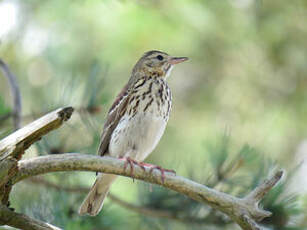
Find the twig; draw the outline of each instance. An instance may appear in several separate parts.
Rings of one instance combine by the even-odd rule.
[[[256,225],[254,225],[255,221],[261,221],[262,219],[271,215],[271,213],[263,210],[258,207],[258,203],[253,203],[247,195],[246,198],[238,198],[215,190],[182,177],[167,173],[163,184],[160,173],[157,170],[150,174],[148,168],[145,173],[141,168],[136,166],[134,170],[134,178],[161,185],[162,186],[174,190],[202,203],[208,204],[212,207],[219,210],[227,215],[237,223],[245,230],[254,230]],[[23,179],[33,176],[51,172],[68,171],[88,171],[110,173],[130,177],[130,171],[124,171],[124,162],[121,160],[109,157],[102,157],[91,155],[71,153],[48,156],[43,156],[21,161],[18,163],[19,171],[12,179],[12,183],[14,184]],[[271,184],[275,184],[278,177],[275,175],[267,180]],[[267,186],[259,185],[255,190],[267,189]],[[278,171],[276,175],[282,174],[282,171]]]
[[[8,80],[13,98],[14,106],[13,112],[14,126],[15,130],[19,129],[20,128],[21,120],[21,113],[22,107],[21,100],[21,96],[16,76],[11,72],[7,64],[1,59],[0,60],[0,66],[2,71],[4,75]]]
[[[259,203],[263,198],[275,185],[281,178],[283,174],[283,171],[279,171],[273,175],[270,179],[266,180],[260,185],[253,190],[249,195],[244,198],[252,203]]]
[[[33,219],[23,214],[20,214],[15,212],[3,205],[0,205],[0,225],[8,225],[19,229],[28,230],[61,230],[61,229],[47,223],[45,223],[41,221]]]

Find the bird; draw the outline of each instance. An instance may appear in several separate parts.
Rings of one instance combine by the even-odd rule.
[[[171,91],[166,81],[175,65],[188,60],[188,57],[173,57],[164,52],[156,50],[152,50],[144,53],[134,66],[129,80],[117,96],[109,111],[102,131],[98,154],[102,156],[107,156],[119,158],[125,160],[125,170],[128,163],[131,167],[131,174],[133,174],[133,168],[135,163],[145,169],[144,166],[149,166],[151,171],[156,168],[161,171],[162,183],[164,180],[164,171],[174,171],[165,169],[158,166],[148,164],[143,162],[155,148],[160,140],[165,130],[168,121],[172,106],[172,96]],[[118,175],[98,173],[96,180],[79,209],[79,215],[85,215],[96,216],[101,210],[105,199],[109,191],[110,187]]]

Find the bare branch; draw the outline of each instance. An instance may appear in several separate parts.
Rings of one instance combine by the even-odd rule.
[[[18,170],[17,165],[18,160],[21,158],[26,149],[30,147],[35,141],[39,140],[42,136],[55,129],[59,127],[65,121],[69,119],[73,111],[73,107],[69,107],[65,108],[62,108],[52,112],[22,128],[5,138],[0,141],[0,203],[6,205],[8,204],[8,200],[12,185],[9,182],[10,178],[16,174]]]
[[[145,173],[141,168],[136,166],[134,170],[134,178],[161,185],[162,186],[174,190],[202,203],[208,204],[212,207],[219,210],[227,215],[241,226],[242,229],[249,230],[255,230],[254,220],[259,221],[272,214],[259,208],[257,203],[249,202],[251,200],[238,198],[215,190],[182,177],[174,175],[170,173],[166,173],[166,177],[164,183],[162,183],[160,174],[157,170],[150,174],[147,167]],[[130,177],[130,170],[124,171],[124,162],[121,160],[109,157],[102,157],[75,153],[57,154],[56,155],[38,157],[18,162],[19,171],[12,179],[12,183],[14,184],[23,179],[33,176],[51,172],[68,171],[88,171],[110,173]],[[261,189],[264,186],[260,185],[257,190]]]
[[[0,141],[0,161],[10,156],[19,159],[25,150],[31,146],[31,145],[49,132],[57,128],[65,121],[69,119],[73,111],[73,107],[68,107],[64,108],[60,108],[46,115],[8,136]]]
[[[51,225],[29,217],[23,214],[20,214],[15,212],[3,205],[0,205],[0,225],[8,225],[19,229],[28,230],[61,230],[61,229]]]
[[[15,130],[19,129],[21,124],[21,113],[22,107],[21,100],[21,96],[16,76],[11,72],[9,68],[6,64],[1,58],[0,61],[0,66],[2,71],[4,75],[8,80],[13,98],[14,106],[13,112],[14,126]]]
[[[278,171],[268,179],[266,180],[260,185],[253,190],[253,191],[244,199],[249,200],[254,203],[261,201],[266,194],[270,191],[281,178],[283,174],[283,171]]]
[[[243,219],[245,223],[245,225],[249,226],[251,230],[261,230],[261,227],[252,219],[247,215],[243,215]]]

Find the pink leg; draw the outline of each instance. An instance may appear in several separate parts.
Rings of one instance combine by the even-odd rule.
[[[150,171],[148,172],[152,173],[154,169],[156,169],[160,170],[161,174],[161,179],[163,184],[165,180],[165,172],[167,172],[174,173],[176,176],[176,172],[173,170],[165,169],[159,166],[147,163],[142,162],[138,162],[129,157],[121,157],[118,159],[125,160],[124,169],[125,171],[129,163],[131,170],[131,175],[134,181],[133,175],[134,169],[134,164],[139,166],[140,167],[145,171],[145,167],[149,167],[150,169]]]
[[[125,172],[128,165],[129,163],[131,171],[131,175],[133,178],[134,168],[134,164],[140,166],[144,171],[145,169],[145,167],[140,163],[129,157],[121,157],[118,159],[125,160],[124,168]],[[133,179],[134,181],[134,178]]]
[[[141,162],[140,161],[139,165],[144,167],[142,167],[144,170],[145,172],[145,167],[143,166],[150,167],[150,173],[152,173],[154,169],[156,169],[160,170],[161,174],[161,179],[163,184],[165,180],[165,172],[167,172],[174,173],[176,176],[176,172],[173,170],[165,169],[159,166],[147,163]]]

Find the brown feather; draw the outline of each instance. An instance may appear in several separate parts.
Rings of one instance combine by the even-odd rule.
[[[129,82],[121,91],[116,98],[109,111],[106,120],[101,137],[101,140],[98,151],[98,154],[102,156],[106,154],[107,154],[108,150],[109,143],[111,138],[111,136],[118,123],[120,119],[124,114],[126,109],[127,109],[127,104],[129,100],[130,95],[129,94]]]

